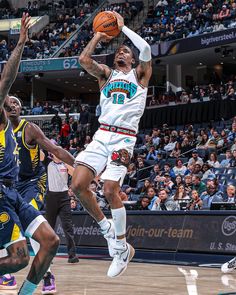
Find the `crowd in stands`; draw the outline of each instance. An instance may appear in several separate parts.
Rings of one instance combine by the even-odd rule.
[[[212,83],[207,85],[196,85],[189,87],[185,90],[185,89],[176,93],[173,91],[171,85],[168,90],[169,91],[164,91],[163,88],[159,91],[157,91],[157,94],[152,96],[147,102],[147,106],[154,106],[166,104],[168,105],[170,102],[181,103],[201,102],[205,100],[215,100],[213,101],[225,99],[234,100],[236,99],[236,78],[234,75],[225,79],[225,84],[223,81],[216,77],[212,79]]]
[[[77,36],[68,47],[64,48],[62,52],[60,53],[60,57],[79,55],[91,39],[93,35],[92,25],[84,24],[86,25],[83,25],[79,32]],[[142,1],[138,1],[136,2],[127,2],[115,4],[110,4],[102,8],[101,11],[115,11],[119,13],[124,17],[125,21],[125,23],[129,23],[143,8],[143,3]],[[99,43],[96,48],[94,53],[96,54],[100,54],[105,48],[105,44],[101,43]]]
[[[21,17],[23,11],[28,11],[31,16],[37,16],[44,11],[48,11],[51,10],[50,17],[50,24],[43,29],[40,33],[33,33],[27,42],[23,54],[23,59],[41,59],[51,57],[91,14],[98,7],[99,1],[94,1],[86,0],[84,1],[59,1],[55,3],[55,1],[48,3],[46,7],[41,5],[40,1],[29,1],[25,8],[16,10],[12,10],[7,6],[0,9],[0,18],[8,18],[6,19]],[[85,22],[77,35],[69,45],[62,48],[59,57],[68,57],[78,55],[84,48],[92,37],[93,36],[92,25]],[[124,16],[126,23],[133,19],[143,8],[143,2],[139,1],[137,2],[128,2],[117,4],[111,4],[101,9],[103,10],[116,11],[120,13]],[[7,41],[4,38],[0,43],[0,60],[7,60],[15,47],[16,43],[14,39]],[[99,43],[94,54],[99,54],[104,48],[104,44]]]
[[[235,1],[195,0],[180,0],[176,1],[172,0],[159,0],[156,6],[150,6],[147,18],[144,23],[139,32],[150,44],[153,44],[160,41],[168,41],[188,37],[192,37],[201,34],[208,33],[235,27],[236,25],[236,5]]]
[[[226,202],[236,206],[236,117],[229,121],[215,122],[211,124],[193,125],[170,127],[166,124],[159,128],[144,131],[138,134],[134,154],[121,189],[120,196],[129,209],[148,210],[191,210],[210,209],[213,203]],[[51,120],[49,128],[50,132],[49,137],[62,146],[75,156],[91,142],[91,117],[87,107],[78,105],[79,117],[74,117],[69,115],[70,108],[66,104],[59,110],[66,113],[66,117],[62,120],[57,111]],[[97,179],[91,184],[91,188],[96,194],[99,205],[104,210],[108,209],[108,205],[103,195],[103,183],[101,179]],[[78,200],[71,191],[71,202],[72,210],[83,210]],[[42,113],[51,113],[50,105],[46,104],[42,109]]]
[[[59,1],[55,7],[55,2],[49,3],[46,8],[39,5],[37,1],[29,2],[25,8],[14,11],[3,9],[2,14],[5,10],[9,12],[4,18],[12,18],[21,17],[23,11],[28,11],[32,16],[39,15],[39,9],[45,9],[46,11],[50,10],[50,6],[55,8],[52,12],[50,15],[50,23],[41,32],[32,34],[26,43],[23,55],[23,59],[38,59],[47,58],[53,55],[56,51],[71,35],[94,10],[98,6],[98,1],[90,1],[88,0],[84,1],[78,1],[78,6],[71,7],[71,1]],[[7,42],[4,38],[0,43],[0,60],[7,60],[15,47],[16,43],[16,40],[12,39]],[[76,52],[77,47],[80,47],[79,40],[73,44],[74,48],[74,52],[71,47],[62,52],[61,56],[69,56],[76,55],[77,51]],[[85,25],[82,30],[81,36],[81,40],[85,39],[87,43],[91,37],[90,32],[92,30]]]

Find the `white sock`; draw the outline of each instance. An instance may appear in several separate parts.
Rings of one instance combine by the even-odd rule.
[[[30,238],[30,243],[34,252],[35,256],[37,254],[40,248],[40,244],[36,241],[34,239]]]
[[[122,208],[115,209],[111,209],[115,230],[116,237],[122,236],[126,234],[126,212],[125,207],[120,207]],[[121,239],[118,238],[117,240],[117,244],[118,248],[120,246],[125,247],[126,245],[126,239],[125,237]]]
[[[30,239],[31,246],[34,252],[35,255],[35,257],[38,252],[40,248],[40,244],[36,241],[34,239],[30,238],[29,241]],[[50,266],[47,271],[50,272],[51,272]]]
[[[33,294],[37,287],[38,286],[34,284],[27,280],[25,280],[20,290],[19,291],[18,295],[33,295]]]
[[[99,227],[100,225],[101,230],[105,232],[108,231],[109,227],[110,229],[110,224],[105,216],[99,223],[98,221]]]

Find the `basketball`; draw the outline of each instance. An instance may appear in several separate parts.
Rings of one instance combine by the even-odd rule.
[[[93,31],[96,32],[103,32],[110,36],[114,36],[115,37],[119,35],[120,31],[118,27],[116,18],[114,14],[110,11],[104,11],[97,14],[93,21]]]

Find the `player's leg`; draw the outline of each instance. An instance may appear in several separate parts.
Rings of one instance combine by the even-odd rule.
[[[18,187],[19,191],[23,197],[25,202],[29,203],[31,205],[38,211],[38,210],[42,210],[44,206],[44,196],[46,184],[46,175],[44,172],[39,178],[34,181],[25,181],[21,183],[19,183],[17,189]],[[56,293],[55,277],[53,275],[51,271],[50,267],[49,267],[43,278],[42,293],[43,294],[47,294],[49,291],[51,295],[52,294]],[[40,245],[35,239],[31,238],[29,238],[31,245],[35,255],[35,257],[40,249]],[[56,206],[56,204],[54,204],[54,209]],[[56,216],[55,219],[56,221]]]
[[[60,205],[59,214],[62,225],[63,230],[65,234],[67,244],[68,256],[69,254],[68,262],[71,263],[75,263],[79,262],[79,260],[76,254],[76,247],[74,239],[73,226],[72,221],[72,217],[70,205],[70,201],[67,190],[66,192],[62,192],[57,196],[60,200]]]
[[[8,244],[4,245],[5,248],[6,246],[6,250],[8,255],[0,258],[0,275],[17,272],[27,266],[29,262],[29,257],[27,244],[25,239],[22,236],[22,240],[16,240],[12,243],[13,242],[10,242],[8,247]]]
[[[104,140],[104,136],[103,132],[98,131],[94,136],[94,140],[87,146],[85,151],[81,152],[76,158],[76,162],[77,166],[73,174],[72,181],[72,189],[79,199],[84,207],[89,213],[98,223],[101,229],[102,233],[107,240],[108,244],[109,253],[113,258],[114,254],[113,249],[115,240],[113,224],[109,221],[107,219],[98,205],[96,198],[89,188],[89,185],[96,175],[99,175],[104,169],[107,163],[107,155],[108,155],[106,146],[103,144]]]
[[[126,242],[126,211],[124,206],[119,196],[120,187],[126,174],[128,165],[130,160],[130,155],[132,152],[133,142],[130,140],[130,146],[127,146],[127,149],[123,148],[123,144],[124,140],[120,140],[119,135],[117,135],[117,150],[112,151],[111,155],[109,158],[105,172],[103,173],[101,177],[104,181],[104,194],[110,205],[111,209],[112,216],[114,224],[116,239],[116,243],[115,247],[116,251],[116,254],[110,267],[107,274],[110,277],[115,277],[121,275],[126,269],[129,262],[135,254],[134,248]],[[120,141],[122,144],[121,149],[119,149]],[[129,149],[131,152],[128,152]]]
[[[94,174],[90,168],[80,165],[75,168],[73,175],[71,187],[73,191],[78,197],[83,206],[88,212],[98,223],[101,229],[101,231],[108,243],[109,253],[113,258],[114,254],[113,247],[114,249],[115,238],[113,224],[109,221],[107,219],[99,207],[97,203],[96,198],[89,188],[89,185],[94,178]]]
[[[33,224],[31,224],[26,232],[27,235],[30,236],[40,244],[40,248],[32,263],[31,267],[26,280],[24,282],[19,292],[19,295],[31,295],[34,291],[48,269],[52,260],[56,254],[59,243],[59,239],[53,230],[50,226],[47,221],[41,222],[41,217],[39,220],[39,226],[37,226],[37,217]]]

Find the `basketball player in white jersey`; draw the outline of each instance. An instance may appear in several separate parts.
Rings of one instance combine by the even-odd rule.
[[[151,54],[150,46],[137,34],[125,26],[123,17],[115,13],[119,29],[126,35],[139,50],[139,65],[134,70],[132,67],[135,63],[134,55],[129,47],[123,45],[118,48],[115,55],[113,70],[104,64],[99,64],[91,58],[93,52],[100,41],[108,41],[112,38],[104,33],[96,33],[81,54],[79,58],[80,63],[86,71],[97,78],[101,93],[100,99],[101,113],[99,118],[100,128],[95,134],[91,143],[77,156],[76,161],[77,166],[74,172],[72,182],[72,189],[79,197],[83,205],[90,214],[99,224],[104,235],[108,242],[109,254],[114,258],[106,274],[110,277],[115,277],[121,275],[127,267],[135,252],[134,248],[126,242],[126,212],[119,196],[120,186],[123,182],[136,140],[136,134],[138,130],[139,121],[144,111],[146,100],[148,83],[152,73]],[[95,198],[89,189],[89,185],[96,175],[98,175],[103,172],[100,178],[104,180],[104,193],[111,207],[112,219],[111,221],[106,218],[98,206]]]

